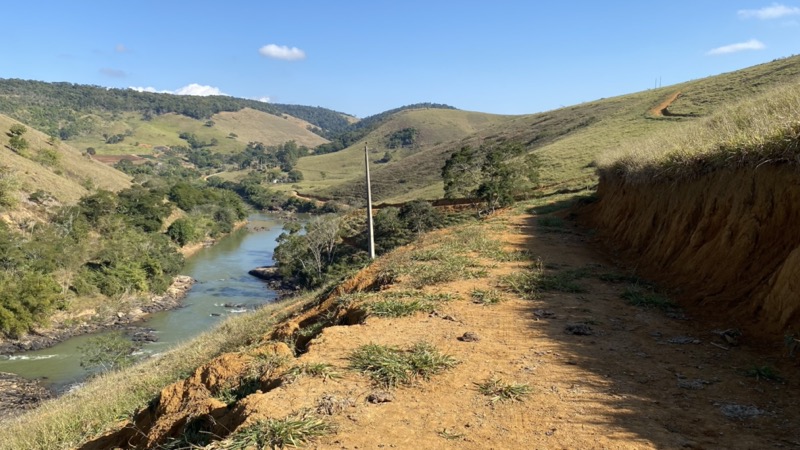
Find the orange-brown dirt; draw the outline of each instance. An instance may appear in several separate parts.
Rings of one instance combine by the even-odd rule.
[[[764,164],[758,168],[714,172],[699,179],[676,182],[665,181],[652,184],[632,184],[603,177],[598,190],[599,201],[589,209],[589,221],[620,255],[649,277],[680,289],[679,295],[687,305],[703,312],[720,327],[739,327],[767,341],[780,343],[787,334],[800,331],[800,235],[796,231],[800,218],[800,174],[795,167]]]
[[[487,219],[484,225],[487,234],[503,241],[508,250],[525,250],[543,262],[549,275],[580,268],[584,275],[578,280],[585,293],[543,292],[533,300],[503,291],[504,302],[486,305],[471,301],[473,289],[497,289],[503,275],[530,270],[530,262],[493,261],[471,254],[487,271],[485,277],[424,286],[423,293],[452,293],[457,299],[439,303],[431,310],[398,319],[367,316],[358,301],[342,301],[348,292],[372,292],[376,297],[411,288],[405,276],[396,276],[404,255],[434,247],[437,238],[453,232],[441,231],[379,260],[338,289],[291,316],[272,335],[237,353],[222,355],[184,380],[170,386],[126,424],[84,445],[80,449],[123,448],[151,448],[198,427],[223,439],[260,419],[284,417],[302,410],[315,411],[335,426],[335,431],[310,444],[309,448],[330,449],[396,448],[401,449],[754,449],[800,447],[800,414],[796,361],[751,345],[745,334],[736,347],[715,334],[709,324],[690,315],[628,305],[620,296],[626,284],[600,280],[603,273],[619,273],[610,260],[587,244],[590,239],[570,222],[543,229],[532,214],[507,212]],[[374,404],[365,399],[378,388],[365,376],[349,369],[349,356],[362,345],[373,343],[406,348],[424,340],[461,362],[443,373],[391,391],[392,401]],[[340,377],[285,377],[286,365],[260,373],[260,389],[229,405],[214,397],[221,387],[237,380],[260,354],[290,354],[287,346],[274,340],[301,336],[297,330],[310,329],[323,319],[332,324],[296,343],[302,352],[287,365],[316,362],[331,364]],[[532,394],[517,402],[492,401],[475,386],[492,378],[530,385]],[[771,366],[785,378],[785,382],[745,376],[749,368]],[[476,333],[480,340],[467,343],[457,339],[466,332]],[[567,333],[578,323],[590,336]],[[225,440],[208,444],[207,449],[224,448]]]
[[[668,108],[680,97],[681,93],[680,91],[674,93],[667,98],[658,105],[652,108],[649,112],[652,116],[658,117],[662,117],[668,114]]]

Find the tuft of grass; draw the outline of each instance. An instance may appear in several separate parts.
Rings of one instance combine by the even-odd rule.
[[[401,272],[410,276],[410,283],[417,289],[427,286],[449,282],[458,280],[480,278],[488,275],[488,271],[469,257],[455,254],[451,251],[444,251],[438,253],[436,259],[408,265],[399,269]]]
[[[320,362],[316,363],[311,363],[307,362],[302,364],[291,367],[287,372],[286,375],[291,381],[293,381],[303,376],[319,377],[325,380],[330,379],[340,378],[340,374],[334,370],[333,366],[329,364]]]
[[[627,287],[620,296],[630,304],[635,306],[639,306],[648,308],[669,309],[675,306],[668,297],[655,291],[652,287],[635,284]]]
[[[503,299],[503,298],[500,292],[496,290],[490,290],[474,289],[471,293],[471,297],[474,303],[485,305],[490,305],[500,303]]]
[[[778,373],[774,367],[768,366],[755,366],[745,371],[745,376],[752,377],[758,379],[763,379],[773,381],[782,381],[782,377]]]
[[[221,444],[221,449],[232,450],[261,449],[283,449],[288,446],[297,447],[304,445],[322,436],[332,433],[335,429],[330,423],[308,413],[304,413],[280,419],[268,419],[257,422],[243,429],[237,431]]]
[[[447,429],[443,429],[439,431],[438,430],[437,435],[447,440],[458,440],[463,439],[465,435],[461,433],[457,433],[449,430]]]
[[[439,352],[433,345],[423,342],[415,344],[410,350],[403,350],[393,347],[376,344],[368,344],[356,349],[350,357],[351,369],[368,374],[375,382],[386,387],[392,387],[402,384],[410,384],[416,378],[428,379],[432,376],[452,367],[458,363],[456,359],[449,355]]]
[[[489,397],[492,403],[500,401],[521,401],[532,392],[532,388],[526,384],[517,384],[507,383],[498,378],[493,378],[481,383],[475,383],[480,393]]]
[[[582,293],[588,290],[576,281],[591,276],[591,271],[584,268],[565,271],[552,274],[545,273],[545,267],[543,262],[538,258],[534,263],[529,271],[512,273],[501,278],[500,284],[504,289],[517,294],[525,298],[533,299],[538,297],[541,292],[550,291],[572,293]]]

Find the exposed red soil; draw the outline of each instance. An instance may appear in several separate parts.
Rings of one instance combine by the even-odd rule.
[[[668,108],[679,98],[682,93],[679,91],[671,95],[666,99],[656,106],[648,112],[653,116],[658,117],[662,117],[668,114]]]

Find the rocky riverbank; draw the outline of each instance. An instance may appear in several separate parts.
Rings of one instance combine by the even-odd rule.
[[[275,291],[279,299],[285,298],[294,294],[300,289],[291,283],[287,283],[283,277],[279,274],[276,266],[262,266],[249,270],[248,274],[264,281],[271,290]]]
[[[172,284],[164,294],[152,296],[144,302],[132,301],[122,310],[105,314],[94,310],[71,316],[66,314],[47,328],[35,329],[30,333],[17,339],[0,339],[0,355],[6,355],[47,348],[74,336],[86,334],[108,329],[121,329],[141,320],[148,314],[171,309],[178,308],[195,281],[192,277],[180,275],[174,278]],[[2,385],[0,385],[0,395],[3,395]]]

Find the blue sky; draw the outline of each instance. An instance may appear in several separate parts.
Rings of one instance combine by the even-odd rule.
[[[96,0],[56,1],[29,0],[3,3],[0,31],[0,77],[72,82],[122,88],[131,87],[190,94],[216,93],[286,103],[326,107],[362,117],[416,102],[446,103],[467,110],[504,114],[532,113],[651,88],[659,77],[664,86],[742,68],[800,52],[800,1],[621,1],[379,1],[291,1],[156,1]]]

